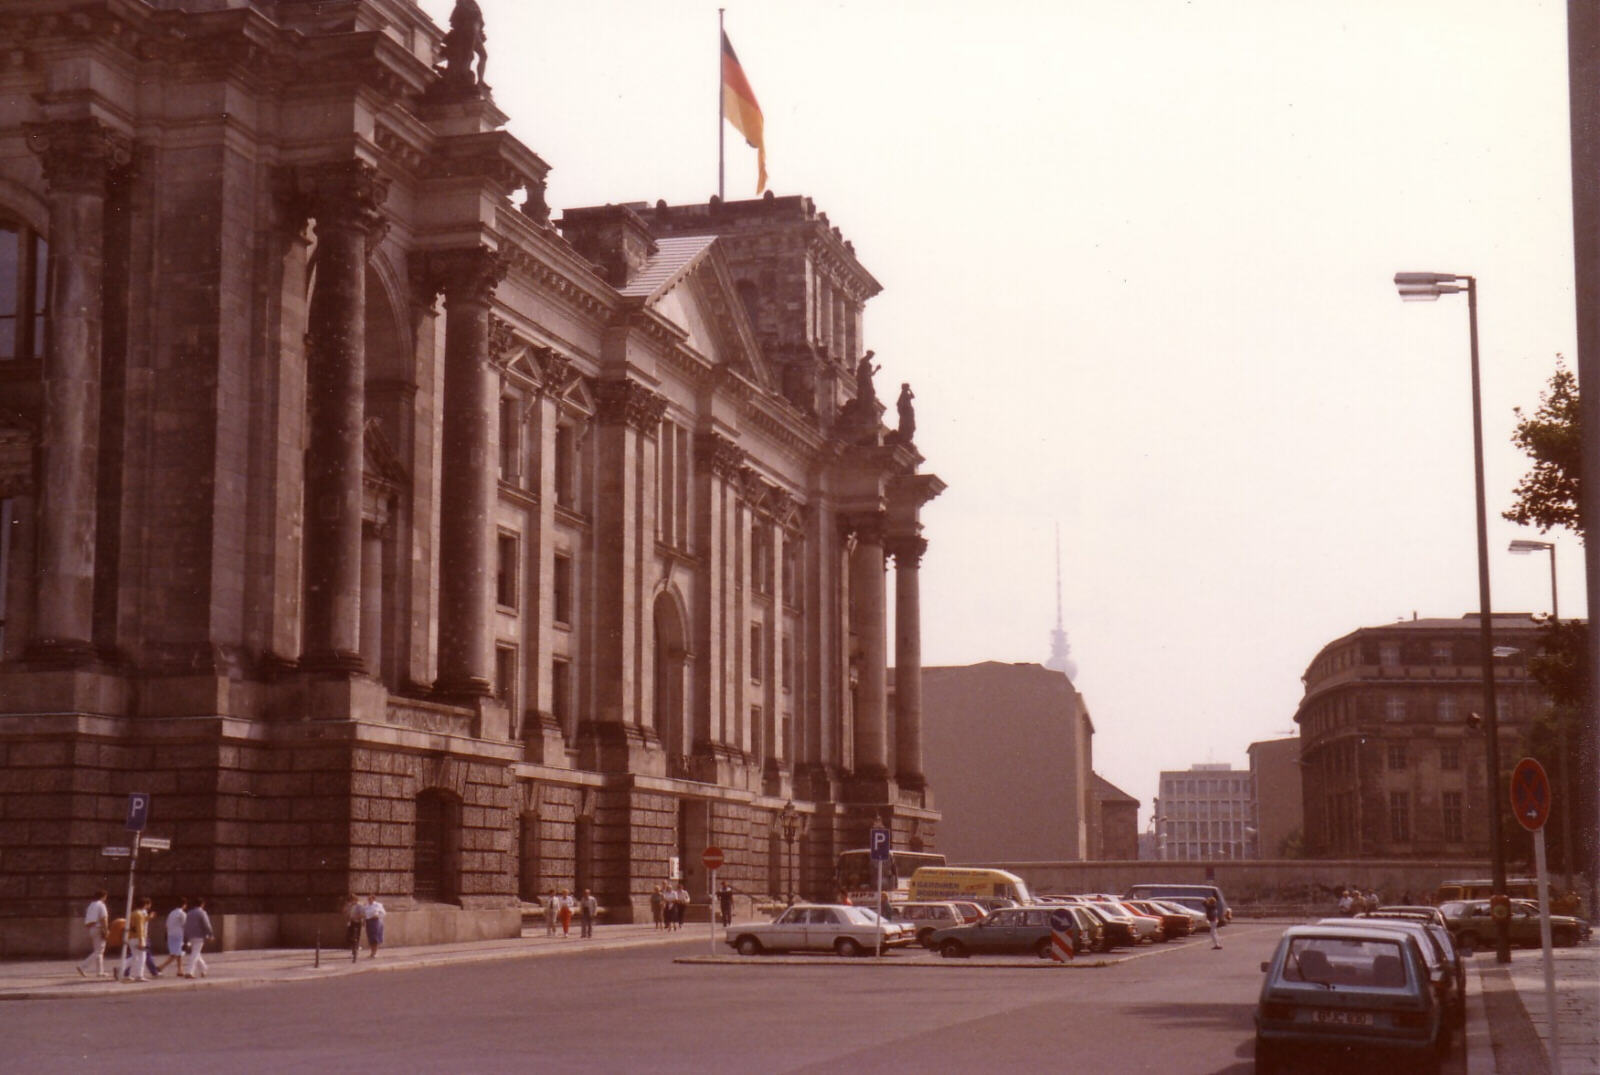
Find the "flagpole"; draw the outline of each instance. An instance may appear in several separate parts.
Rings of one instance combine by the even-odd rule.
[[[717,72],[717,96],[718,198],[719,202],[724,201],[724,132],[723,97],[723,47],[722,43],[725,32],[723,26],[723,14],[725,9],[719,7],[718,12]]]

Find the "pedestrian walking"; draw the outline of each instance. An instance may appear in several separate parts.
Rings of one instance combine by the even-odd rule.
[[[724,881],[720,885],[718,892],[718,901],[722,924],[724,928],[731,926],[733,915],[734,892],[728,882]]]
[[[352,963],[357,961],[365,925],[365,913],[360,899],[353,893],[348,893],[345,898],[343,909],[345,925],[345,945],[350,951]]]
[[[386,916],[386,909],[377,899],[375,894],[370,894],[362,908],[370,958],[375,958],[384,940],[384,920]]]
[[[678,901],[678,888],[675,882],[670,882],[664,893],[664,925],[667,931],[674,931],[678,928],[680,912],[680,905]]]
[[[554,937],[559,919],[559,905],[556,891],[552,888],[547,893],[543,906],[547,937]]]
[[[598,903],[590,890],[585,888],[583,897],[579,904],[580,921],[582,938],[592,938],[594,925],[598,910]]]
[[[650,894],[650,905],[653,923],[653,928],[659,930],[664,928],[664,913],[665,899],[662,884],[658,883],[654,887]]]
[[[573,912],[573,904],[567,889],[562,889],[558,901],[558,916],[563,938],[570,936],[570,928]]]
[[[156,973],[175,964],[181,964],[184,944],[184,927],[187,915],[188,902],[186,898],[180,898],[178,903],[168,914],[165,925],[168,956],[157,969]]]
[[[91,952],[75,966],[80,976],[87,977],[90,965],[94,968],[94,977],[105,977],[104,956],[107,943],[110,917],[106,901],[108,894],[105,889],[97,889],[85,912],[84,924],[91,946]]]
[[[681,930],[685,922],[687,909],[690,902],[690,895],[680,882],[675,886],[674,897],[674,914],[673,919],[675,929]]]
[[[1222,948],[1219,936],[1221,913],[1215,897],[1207,896],[1204,901],[1204,906],[1213,950],[1218,950]]]
[[[205,944],[213,939],[212,925],[205,907],[205,897],[195,897],[186,915],[184,927],[185,959],[181,967],[181,976],[187,978],[206,977],[207,965],[202,956]]]
[[[125,982],[134,981],[143,982],[147,980],[147,956],[151,901],[150,897],[142,897],[137,900],[127,919],[126,944],[127,951],[121,965],[121,980]]]

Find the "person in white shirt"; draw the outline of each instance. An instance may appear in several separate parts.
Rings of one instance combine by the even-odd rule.
[[[89,965],[93,964],[96,977],[104,977],[104,956],[107,940],[107,931],[109,923],[109,913],[106,901],[108,894],[106,890],[96,890],[93,901],[88,905],[85,914],[84,925],[89,935],[91,946],[91,952],[85,959],[77,964],[77,973],[87,978]]]
[[[205,907],[205,898],[198,897],[193,900],[193,907],[187,912],[184,925],[184,939],[190,949],[180,969],[184,978],[206,977],[207,966],[202,957],[203,946],[212,939],[212,925]]]
[[[157,969],[157,973],[173,965],[182,961],[184,938],[184,928],[187,915],[188,900],[180,897],[178,904],[169,913],[166,919],[166,939],[169,955]]]
[[[376,956],[384,938],[384,921],[386,910],[373,893],[369,895],[363,909],[364,918],[369,950],[369,959]]]

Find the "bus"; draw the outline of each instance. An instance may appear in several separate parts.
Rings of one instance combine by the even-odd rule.
[[[838,856],[836,872],[836,888],[848,896],[852,902],[871,904],[875,900],[878,886],[876,864],[871,860],[868,848],[843,851]],[[910,877],[921,867],[946,865],[944,854],[891,849],[889,860],[883,863],[882,889],[891,900],[905,900]]]

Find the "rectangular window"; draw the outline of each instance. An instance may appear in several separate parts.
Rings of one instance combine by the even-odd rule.
[[[1383,666],[1398,666],[1401,662],[1401,653],[1399,644],[1394,642],[1384,642],[1379,644],[1379,664]]]
[[[551,660],[551,715],[569,740],[577,734],[572,719],[573,713],[571,672],[570,663],[565,659],[557,657]]]
[[[44,238],[24,226],[0,222],[0,360],[44,358],[48,305],[48,247]]]
[[[1409,811],[1409,793],[1401,791],[1391,791],[1389,797],[1390,839],[1395,842],[1408,842],[1411,838]]]
[[[1454,663],[1452,642],[1441,640],[1431,643],[1430,652],[1433,663],[1437,665],[1449,665]]]
[[[517,652],[514,646],[496,645],[495,652],[495,696],[507,704],[512,711],[514,724],[516,717],[515,701],[516,693]]]
[[[558,505],[570,508],[576,507],[576,433],[571,425],[559,425],[556,431],[555,444],[554,476],[556,501]]]
[[[1404,698],[1399,695],[1392,694],[1385,697],[1385,719],[1390,722],[1400,722],[1406,720],[1406,703]]]
[[[497,540],[496,601],[501,607],[514,609],[518,606],[517,595],[518,573],[518,540],[515,535],[499,534]]]
[[[514,483],[521,477],[522,429],[520,401],[513,396],[501,397],[499,412],[500,479],[504,481]]]
[[[675,460],[678,444],[675,434],[675,424],[668,420],[662,420],[657,427],[657,465],[656,469],[657,539],[666,544],[676,544],[677,533],[676,520],[677,498],[675,488],[677,471]]]
[[[1448,771],[1458,771],[1461,767],[1460,748],[1458,744],[1442,744],[1440,748],[1440,769]]]
[[[8,498],[0,498],[0,658],[5,654],[6,628],[8,614],[7,599],[7,584],[10,572],[11,556],[11,534],[13,527],[15,500]]]
[[[1459,842],[1463,840],[1463,793],[1456,791],[1446,791],[1441,793],[1442,826],[1444,839],[1451,842]]]
[[[569,556],[556,554],[553,561],[552,604],[552,615],[554,622],[566,625],[572,624],[573,586],[573,562]]]
[[[763,679],[764,660],[763,655],[763,627],[759,624],[753,624],[750,629],[750,681],[758,683]]]
[[[785,691],[793,691],[793,661],[794,657],[792,636],[786,634],[783,639],[782,648],[782,686]]]
[[[1452,722],[1458,719],[1456,699],[1451,695],[1446,695],[1437,699],[1436,710],[1437,719],[1441,722]]]
[[[1388,768],[1392,770],[1403,770],[1407,768],[1407,748],[1405,743],[1389,743],[1387,749],[1387,756]]]

